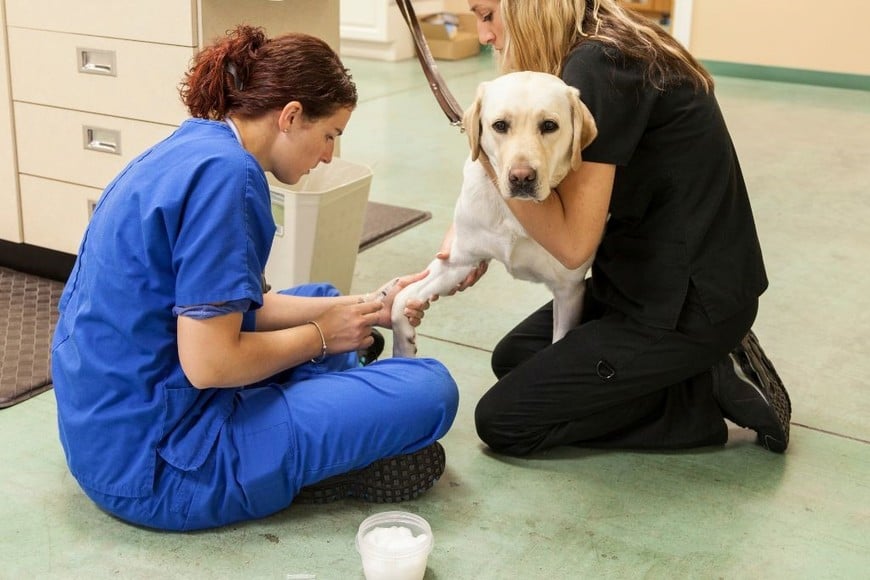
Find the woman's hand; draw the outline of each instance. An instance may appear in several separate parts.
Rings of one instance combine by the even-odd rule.
[[[384,304],[380,301],[373,301],[354,304],[334,306],[318,317],[316,321],[323,333],[327,346],[327,354],[341,353],[365,349],[373,343],[372,328],[381,317],[385,310],[389,316],[389,310],[384,308]]]
[[[481,278],[488,268],[488,261],[482,260],[475,269],[471,271],[465,279],[447,295],[452,295],[459,291],[463,291],[472,286]],[[455,235],[453,223],[451,224],[446,233],[438,252],[436,254],[436,259],[448,260]],[[437,295],[431,300],[437,300]]]
[[[392,328],[391,312],[394,299],[399,292],[409,285],[424,278],[429,274],[428,269],[418,273],[396,278],[385,284],[375,292],[366,296],[366,302],[375,301],[382,303],[384,307],[380,314],[377,325],[386,328]],[[416,327],[421,323],[425,310],[429,308],[429,300],[420,300],[414,299],[407,302],[405,306],[404,314],[408,319],[412,326]]]

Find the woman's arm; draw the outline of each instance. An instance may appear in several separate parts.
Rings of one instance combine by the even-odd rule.
[[[294,327],[316,318],[334,306],[355,304],[364,301],[364,295],[354,295],[330,297],[310,297],[279,294],[270,292],[263,295],[263,305],[256,313],[256,331],[263,331],[279,330]]]
[[[534,203],[527,200],[507,200],[508,206],[528,233],[561,263],[569,269],[576,269],[589,260],[600,243],[606,221],[615,174],[615,165],[587,162],[583,162],[578,170],[568,174],[553,193],[543,203]],[[461,291],[473,285],[486,272],[487,263],[482,261],[454,291]],[[440,259],[448,259],[454,235],[452,223],[446,233],[436,257]]]
[[[235,387],[251,384],[317,357],[323,354],[323,339],[327,344],[326,354],[342,353],[363,348],[371,344],[371,328],[380,319],[383,303],[377,301],[347,305],[340,304],[324,311],[318,306],[308,311],[312,314],[319,309],[320,314],[308,319],[317,321],[317,326],[304,320],[294,327],[278,330],[251,332],[241,332],[242,313],[234,313],[201,320],[179,315],[177,325],[179,359],[186,376],[196,388]],[[330,300],[308,298],[313,302]]]
[[[393,301],[400,290],[428,275],[428,270],[392,280],[370,295],[327,297],[306,297],[271,294],[264,295],[264,305],[257,313],[257,332],[240,332],[243,313],[233,313],[201,320],[182,315],[178,317],[177,325],[179,358],[185,374],[196,388],[235,387],[251,384],[324,354],[323,345],[325,340],[327,354],[343,353],[366,348],[372,344],[372,326],[391,327],[390,313]],[[415,300],[407,303],[404,313],[413,326],[419,326],[429,301]]]
[[[531,203],[526,200],[507,200],[508,206],[531,237],[539,243],[568,269],[576,269],[589,260],[594,254],[600,242],[606,222],[615,175],[616,165],[587,162],[583,162],[578,170],[568,174],[554,193],[541,203]]]
[[[364,302],[381,301],[386,307],[375,324],[385,328],[391,328],[390,311],[394,297],[403,288],[426,277],[428,270],[396,278],[388,282],[372,293],[332,297],[307,297],[269,293],[263,295],[263,306],[256,312],[256,331],[278,330],[299,325],[318,317],[331,308],[336,306],[357,304]],[[406,305],[405,313],[416,327],[419,324],[424,312],[429,306],[427,301],[411,300]]]

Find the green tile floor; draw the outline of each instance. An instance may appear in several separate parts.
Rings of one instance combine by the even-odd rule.
[[[771,281],[755,328],[790,389],[794,408],[791,447],[783,457],[754,446],[751,436],[736,427],[727,447],[676,453],[597,452],[563,449],[524,461],[490,455],[475,435],[472,420],[475,402],[492,383],[488,352],[501,335],[547,298],[544,288],[511,280],[497,264],[472,291],[434,303],[421,330],[420,353],[444,360],[460,384],[461,402],[456,424],[444,440],[448,461],[447,472],[431,492],[403,508],[428,518],[436,538],[426,580],[625,578],[870,578],[870,298],[865,254],[870,250],[870,93],[720,77],[717,90],[748,180]],[[288,574],[312,573],[318,580],[363,578],[353,540],[359,522],[382,507],[352,502],[320,506],[294,506],[266,520],[191,535],[161,533],[128,526],[101,513],[83,495],[66,471],[56,432],[54,399],[50,392],[0,413],[0,578],[286,578]],[[429,210],[434,218],[359,255],[353,290],[368,291],[395,275],[419,270],[431,259],[450,220],[466,150],[465,140],[440,112],[415,61],[389,63],[349,59],[362,99],[342,141],[342,157],[373,167],[372,200]],[[487,56],[438,66],[460,103],[469,104],[477,83],[494,75],[491,60]]]

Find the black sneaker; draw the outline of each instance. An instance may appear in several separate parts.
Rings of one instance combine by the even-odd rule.
[[[714,393],[725,417],[742,427],[750,428],[758,432],[758,442],[770,451],[781,453],[788,447],[791,407],[789,396],[777,372],[763,351],[754,333],[750,331],[741,341],[740,345],[723,361],[714,368]]]
[[[385,340],[382,334],[377,329],[373,328],[371,335],[375,341],[366,350],[359,353],[359,366],[366,366],[376,361],[383,352],[385,345]]]
[[[444,472],[446,462],[444,448],[436,442],[413,453],[395,456],[379,460],[362,469],[329,478],[318,483],[303,488],[293,501],[297,503],[314,504],[328,503],[347,498],[354,498],[374,503],[396,503],[413,499],[432,487]]]

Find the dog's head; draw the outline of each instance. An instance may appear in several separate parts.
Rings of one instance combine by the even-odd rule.
[[[504,197],[527,198],[542,202],[571,169],[577,169],[581,162],[581,151],[597,136],[597,130],[590,112],[580,99],[579,91],[553,75],[534,72],[515,72],[479,85],[475,102],[465,111],[463,123],[470,143],[472,160],[477,160],[482,151],[489,159],[497,176],[499,190]]]

